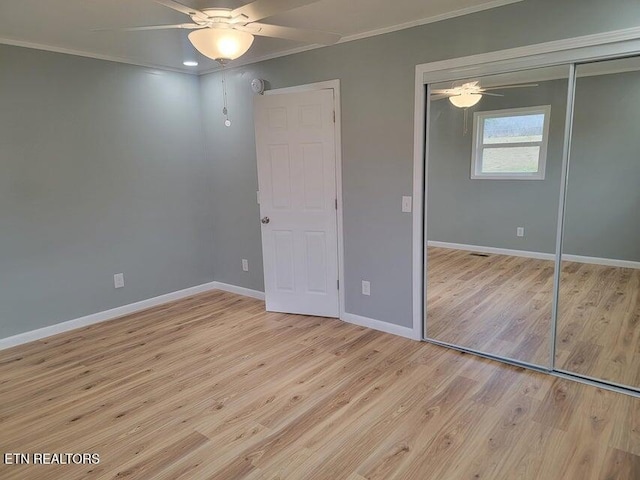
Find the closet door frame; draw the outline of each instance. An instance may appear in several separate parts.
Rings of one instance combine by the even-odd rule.
[[[640,397],[640,390],[625,387],[557,370],[555,366],[556,337],[565,213],[570,155],[576,79],[576,65],[591,62],[640,55],[640,27],[499,51],[420,65],[416,65],[415,82],[414,128],[414,167],[413,190],[414,199],[413,226],[413,321],[414,331],[422,331],[422,340],[480,356],[574,380],[612,390]],[[428,338],[426,308],[428,259],[426,253],[427,225],[426,210],[429,139],[429,115],[430,111],[429,90],[431,84],[469,78],[564,65],[569,67],[566,116],[561,178],[561,186],[558,204],[558,215],[550,340],[550,367],[545,367],[485,353]]]

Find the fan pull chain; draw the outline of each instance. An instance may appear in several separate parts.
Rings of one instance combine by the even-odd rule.
[[[222,75],[223,97],[223,108],[222,112],[225,117],[225,121],[224,123],[226,127],[231,127],[231,122],[229,118],[228,111],[227,97],[226,82],[226,73],[224,64],[222,64]]]
[[[468,132],[468,108],[464,108],[464,130],[463,134],[466,135]]]

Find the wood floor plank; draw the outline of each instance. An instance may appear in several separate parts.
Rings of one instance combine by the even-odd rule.
[[[350,480],[377,479],[478,478],[544,480],[607,478],[637,480],[640,449],[640,400],[423,343],[385,334],[336,320],[265,312],[263,302],[223,292],[211,292],[61,335],[0,352],[0,452],[99,452],[99,465],[55,466],[0,464],[0,478],[65,480],[126,478],[147,479],[275,479]],[[571,345],[587,344],[571,361],[586,365],[593,360],[588,345],[605,347],[577,334]],[[505,261],[491,280],[497,286],[510,267],[525,275],[525,266]],[[635,343],[634,321],[617,329],[621,341]],[[517,344],[533,348],[533,343],[523,344],[522,324],[511,329]],[[602,294],[601,300],[613,308],[621,308],[617,300]],[[465,275],[475,283],[483,280],[469,271]]]

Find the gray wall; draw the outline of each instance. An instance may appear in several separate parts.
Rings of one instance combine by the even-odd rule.
[[[413,84],[416,64],[639,25],[640,5],[636,0],[604,2],[597,0],[529,0],[506,7],[234,69],[228,72],[232,127],[226,130],[221,123],[220,73],[193,77],[71,56],[0,46],[0,338],[206,282],[213,279],[255,289],[263,287],[260,233],[255,193],[257,186],[250,78],[263,77],[275,88],[338,78],[342,81],[346,296],[346,311],[399,325],[411,326],[411,215],[400,213],[400,197],[412,192]],[[126,288],[113,290],[112,274],[125,273]],[[360,280],[371,280],[371,298],[360,295]],[[249,258],[251,272],[241,273],[240,258]],[[206,152],[203,156],[203,126]]]
[[[539,87],[508,92],[503,98],[485,98],[468,112],[472,119],[472,112],[548,104],[552,105],[546,180],[540,181],[470,180],[472,131],[462,134],[463,112],[444,101],[432,102],[431,139],[429,163],[428,222],[428,240],[550,253],[554,253],[556,235],[566,100],[566,80],[540,83]],[[578,78],[577,84],[566,214],[564,252],[568,254],[636,261],[640,261],[640,138],[637,134],[637,127],[640,122],[640,71]],[[515,236],[516,226],[525,226],[525,238]]]
[[[213,280],[210,166],[204,161],[197,77],[84,58],[0,45],[0,338],[57,323]],[[125,275],[126,288],[114,290],[113,274],[121,272]]]
[[[273,89],[337,78],[341,80],[342,96],[343,176],[346,292],[346,308],[348,312],[403,326],[410,326],[412,321],[411,296],[411,215],[401,213],[401,196],[412,193],[413,115],[414,75],[417,64],[622,28],[637,26],[640,22],[640,3],[635,0],[604,2],[593,0],[527,0],[520,3],[428,25],[276,59],[228,71],[229,101],[234,123],[228,131],[221,127],[220,73],[201,77],[208,158],[215,163],[214,205],[216,258],[214,271],[216,280],[261,289],[262,281],[260,232],[255,194],[257,183],[250,80],[255,77],[266,79]],[[371,280],[371,297],[361,296],[360,289],[361,279]],[[250,259],[250,273],[241,273],[240,258]]]
[[[428,174],[427,231],[428,240],[541,252],[554,253],[555,247],[560,190],[567,93],[567,80],[538,82],[538,87],[504,90],[504,97],[485,97],[468,111],[470,125],[467,134],[463,131],[464,112],[446,100],[432,102]],[[551,105],[551,111],[545,180],[502,180],[470,179],[473,136],[473,116],[475,112],[534,106]],[[516,227],[525,227],[525,237],[516,237]]]
[[[640,124],[640,72],[626,73],[577,78],[573,134],[567,198],[564,252],[572,254],[635,261],[640,261],[640,137],[638,128]]]

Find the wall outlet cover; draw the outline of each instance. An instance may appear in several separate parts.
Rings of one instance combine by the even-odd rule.
[[[370,296],[370,282],[368,281],[362,281],[362,293],[363,295]]]
[[[114,286],[116,289],[125,287],[124,286],[124,278],[123,273],[119,273],[114,275]]]
[[[411,213],[412,211],[412,197],[410,196],[403,196],[402,199],[402,212],[405,213]]]

